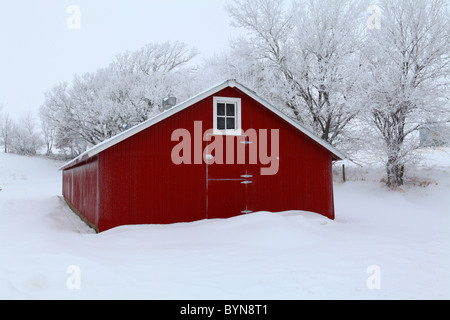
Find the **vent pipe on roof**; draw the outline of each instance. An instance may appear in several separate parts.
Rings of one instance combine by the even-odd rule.
[[[167,110],[175,106],[177,101],[176,97],[172,97],[171,96],[164,98],[162,101],[162,105],[163,111]]]

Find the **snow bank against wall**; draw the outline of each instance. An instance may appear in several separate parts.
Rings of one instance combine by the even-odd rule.
[[[244,299],[450,299],[450,202],[450,160],[448,150],[430,153],[426,160],[412,169],[418,177],[429,177],[437,182],[424,187],[412,185],[396,192],[388,191],[378,180],[356,179],[346,183],[335,182],[336,222],[312,213],[293,211],[278,213],[255,213],[226,220],[199,221],[190,224],[125,226],[96,235],[77,218],[59,197],[61,190],[61,173],[56,170],[60,163],[39,158],[31,158],[0,154],[0,271],[0,299],[7,299]]]

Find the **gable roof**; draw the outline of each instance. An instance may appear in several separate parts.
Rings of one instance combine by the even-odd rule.
[[[309,130],[280,111],[267,101],[248,88],[233,79],[222,82],[196,95],[173,107],[151,118],[96,145],[79,156],[60,167],[59,170],[64,170],[88,159],[142,131],[163,120],[183,110],[208,97],[228,87],[236,88],[252,98],[277,115],[323,147],[333,155],[335,160],[341,160],[347,157],[328,143],[317,136]]]

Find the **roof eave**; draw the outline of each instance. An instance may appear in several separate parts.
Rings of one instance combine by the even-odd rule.
[[[60,167],[59,170],[64,170],[74,166],[88,159],[101,152],[126,139],[165,119],[179,112],[213,94],[227,87],[233,87],[237,84],[235,80],[226,80],[202,92],[159,114],[151,118],[146,121],[135,126],[94,146],[79,156]]]
[[[328,143],[318,137],[306,128],[284,114],[267,101],[258,95],[252,90],[239,83],[235,79],[231,79],[222,82],[212,87],[157,115],[152,118],[98,144],[74,159],[61,166],[58,170],[65,170],[87,160],[92,157],[122,141],[173,115],[183,110],[217,92],[229,87],[238,89],[252,98],[295,127],[303,133],[326,149],[332,154],[335,161],[346,159],[347,157]]]
[[[258,95],[252,90],[238,83],[237,87],[243,92],[273,112],[299,130],[307,136],[319,144],[331,153],[335,161],[343,160],[347,158],[347,156],[332,146],[332,145],[320,138],[309,130],[277,109],[269,102]]]

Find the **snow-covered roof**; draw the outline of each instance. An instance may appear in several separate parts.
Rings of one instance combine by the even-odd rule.
[[[309,130],[280,111],[267,101],[248,88],[233,79],[222,82],[198,94],[175,106],[151,118],[146,121],[131,128],[96,145],[79,156],[60,167],[60,170],[64,170],[88,159],[132,136],[173,115],[212,95],[228,87],[236,88],[249,96],[286,121],[297,129],[332,153],[338,161],[347,157],[328,143],[317,136]]]

